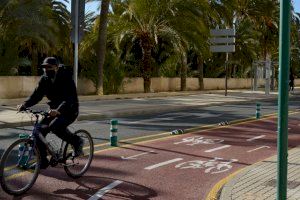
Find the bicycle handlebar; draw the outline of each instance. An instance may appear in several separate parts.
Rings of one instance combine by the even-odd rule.
[[[30,113],[36,115],[40,114],[41,115],[45,117],[46,117],[50,114],[46,111],[41,111],[35,110],[35,111],[31,109],[26,108],[25,110],[19,112],[23,112]]]

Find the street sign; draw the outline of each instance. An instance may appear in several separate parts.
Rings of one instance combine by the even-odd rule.
[[[213,45],[215,46],[210,46],[210,51],[213,52],[218,52],[223,53],[221,52],[225,53],[230,52],[235,52],[235,45]]]
[[[78,41],[79,43],[82,39],[84,34],[85,22],[85,0],[72,0],[71,5],[71,28],[72,26],[71,34],[71,40],[74,44],[75,42],[75,36],[76,24],[78,27]]]
[[[210,49],[211,52],[223,52],[227,53],[231,52],[235,52],[235,29],[214,29],[209,31],[212,37],[210,40],[211,44]]]
[[[235,29],[213,29],[209,31],[212,37],[210,40],[211,44],[210,49],[211,52],[220,53],[226,53],[225,73],[225,96],[227,96],[227,71],[228,57],[228,53],[233,52],[235,52],[235,36],[236,32]]]
[[[210,29],[210,34],[213,36],[235,36],[235,29],[212,29],[211,31]]]

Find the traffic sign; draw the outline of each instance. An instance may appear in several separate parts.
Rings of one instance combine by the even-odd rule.
[[[212,37],[210,40],[211,44],[210,49],[211,52],[220,53],[226,53],[225,73],[225,96],[227,96],[227,71],[228,57],[228,53],[233,52],[235,52],[235,36],[236,32],[235,29],[213,29],[209,31]]]
[[[210,40],[211,44],[210,49],[211,52],[223,52],[227,53],[231,52],[235,52],[235,29],[214,29],[210,31],[210,33],[212,37]]]

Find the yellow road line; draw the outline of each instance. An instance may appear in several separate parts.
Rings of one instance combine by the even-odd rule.
[[[220,181],[212,188],[207,197],[206,200],[217,200],[218,193],[223,186],[232,179],[239,173],[249,166],[248,166],[235,172],[224,178]],[[297,114],[300,113],[299,111],[291,111],[293,112],[289,112],[289,115]],[[270,114],[267,118],[275,117],[273,116],[278,114],[277,113],[273,114]],[[262,160],[250,165],[250,166],[255,165],[257,163],[261,162]],[[264,119],[266,119],[265,117]],[[272,155],[271,157],[273,157]]]
[[[240,169],[237,171],[229,175],[221,180],[216,184],[214,186],[211,190],[206,198],[206,200],[218,200],[218,196],[217,198],[218,193],[223,186],[234,177],[245,169],[247,167]]]
[[[224,126],[216,126],[215,124],[196,127],[188,129],[186,129],[187,133],[193,133],[198,132],[196,133],[223,128],[227,128],[232,126],[241,124],[250,123],[254,121],[262,120],[266,120],[267,119],[272,118],[278,114],[276,113],[271,113],[273,114],[263,115],[266,116],[260,119],[256,119],[255,117],[246,118],[241,120],[237,120],[231,121],[231,124]],[[170,138],[174,138],[182,136],[182,134],[178,134],[180,135],[172,135],[161,138],[157,138],[155,139],[143,141],[132,144],[128,144],[118,147],[110,147],[106,149],[99,150],[94,152],[95,154],[97,153],[123,148],[121,147],[126,147],[133,146],[136,144],[143,144],[155,141],[160,141],[165,140]],[[143,136],[119,141],[119,143],[123,143],[142,139],[152,137],[156,137],[158,136],[170,134],[170,132],[162,132],[164,133],[155,134],[147,136]],[[95,147],[98,147],[102,146],[109,145],[109,143],[103,143],[101,144],[95,145]],[[291,112],[288,114],[293,114],[300,113],[299,111],[295,111],[297,112]],[[199,129],[203,129],[204,130],[199,130]]]

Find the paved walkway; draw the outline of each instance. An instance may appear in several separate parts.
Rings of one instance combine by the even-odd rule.
[[[277,155],[270,158],[255,164],[246,168],[239,173],[232,179],[224,185],[219,198],[221,200],[276,200],[277,190],[276,180],[277,178]],[[288,175],[287,198],[289,200],[300,200],[300,147],[289,150],[288,165]]]

